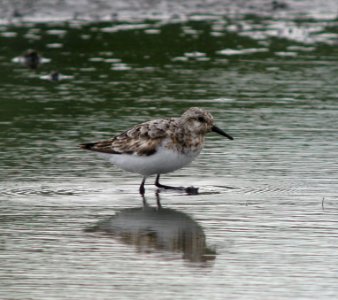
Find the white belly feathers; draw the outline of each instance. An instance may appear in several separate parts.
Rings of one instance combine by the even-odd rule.
[[[112,163],[118,167],[126,171],[131,172],[138,173],[147,176],[155,174],[160,174],[172,172],[185,166],[192,162],[200,152],[200,150],[183,154],[179,152],[168,149],[163,147],[159,147],[157,151],[153,154],[148,156],[141,156],[125,154],[114,154],[98,153],[99,156],[109,160]]]

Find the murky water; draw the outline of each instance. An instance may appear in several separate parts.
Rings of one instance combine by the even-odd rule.
[[[47,4],[24,6],[18,1],[15,11],[13,2],[4,2],[0,30],[0,141],[1,145],[0,176],[0,299],[336,299],[338,291],[338,195],[337,135],[338,121],[337,4],[331,0],[324,5],[317,1],[255,2],[246,5],[212,2],[208,5],[170,3],[149,10],[150,2],[140,2],[137,8],[127,1],[104,5],[98,1],[92,5],[93,13],[83,12],[78,5],[55,5],[53,13],[46,14]],[[156,190],[150,178],[147,182],[145,200],[138,195],[139,176],[123,172],[77,147],[78,143],[108,138],[137,123],[157,117],[177,116],[188,107],[198,105],[212,112],[218,125],[236,138],[232,142],[210,133],[201,156],[188,167],[163,177],[164,184],[200,187],[198,195]],[[46,60],[35,71],[25,67],[19,58],[26,49],[37,49]],[[60,81],[53,81],[52,71],[58,71]]]

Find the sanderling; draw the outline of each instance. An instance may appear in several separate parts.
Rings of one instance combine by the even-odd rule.
[[[234,139],[232,137],[214,125],[212,115],[206,111],[196,107],[191,107],[180,116],[182,117],[163,119],[156,119],[137,125],[130,129],[111,139],[97,142],[80,144],[80,148],[88,150],[95,151],[123,170],[136,173],[143,175],[143,179],[139,188],[140,194],[144,195],[145,191],[144,185],[148,176],[157,174],[155,184],[159,188],[184,190],[188,193],[197,189],[191,188],[174,187],[160,184],[159,179],[161,174],[172,172],[189,164],[196,158],[203,148],[205,135],[211,131],[215,132],[231,140]]]

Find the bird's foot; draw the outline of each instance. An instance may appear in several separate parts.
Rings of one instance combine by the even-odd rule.
[[[190,195],[194,195],[198,194],[198,188],[192,187],[194,186],[186,187],[175,187],[161,184],[159,181],[160,177],[160,173],[159,175],[158,173],[155,182],[155,186],[159,188],[168,189],[176,190],[185,192]]]
[[[192,186],[189,187],[186,187],[185,190],[186,193],[190,195],[195,195],[199,194],[198,190],[200,189]]]
[[[181,191],[185,192],[190,195],[197,195],[198,193],[198,188],[192,187],[194,186],[186,187],[177,187],[164,185],[157,183],[159,184],[156,184],[157,187],[163,189],[167,189]]]

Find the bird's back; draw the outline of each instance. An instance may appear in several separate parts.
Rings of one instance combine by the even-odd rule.
[[[178,120],[174,118],[169,119],[159,119],[146,122],[135,126],[111,139],[90,143],[81,144],[81,148],[88,150],[110,154],[124,154],[144,156],[148,156],[156,152],[157,149],[165,139],[170,139],[174,136],[173,129]]]

